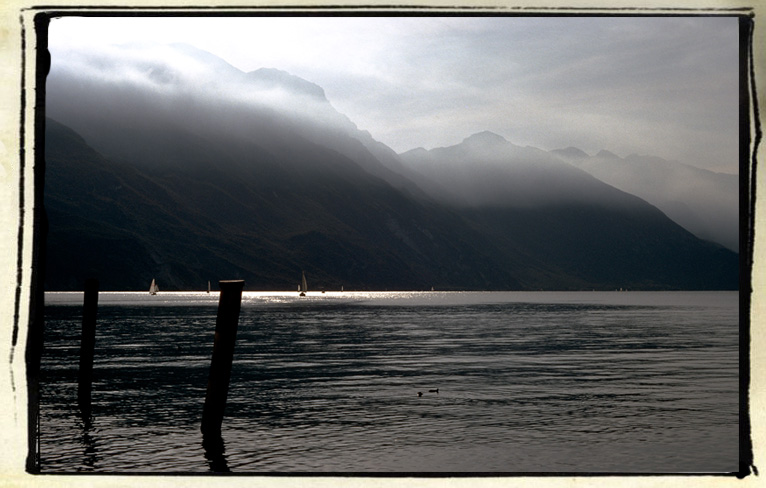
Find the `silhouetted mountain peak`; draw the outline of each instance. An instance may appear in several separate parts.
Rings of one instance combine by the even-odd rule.
[[[321,99],[326,100],[325,92],[320,86],[285,71],[273,68],[260,68],[260,69],[247,73],[246,77],[250,80],[254,80],[260,84],[269,87],[280,87],[287,88],[293,91],[313,96]]]
[[[607,150],[602,150],[597,153],[595,157],[606,159],[621,159],[617,155]]]
[[[581,159],[590,157],[589,155],[580,149],[572,146],[562,149],[557,149],[550,151],[553,153],[567,158],[574,159]]]
[[[504,144],[509,142],[503,137],[497,134],[490,131],[483,131],[472,135],[463,140],[462,144],[473,145],[480,145],[484,146],[493,145]]]
[[[419,147],[412,149],[400,154],[400,156],[406,157],[411,156],[423,156],[428,154],[428,150],[422,147]]]

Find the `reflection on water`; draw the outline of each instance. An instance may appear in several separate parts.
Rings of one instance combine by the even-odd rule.
[[[227,407],[221,438],[203,440],[199,430],[215,327],[217,295],[101,293],[94,370],[92,422],[83,422],[76,407],[81,294],[46,295],[46,342],[43,360],[40,441],[41,472],[189,473],[194,472],[277,473],[294,472],[465,472],[730,472],[738,469],[738,304],[737,293],[326,293],[298,299],[297,294],[244,294]]]
[[[82,465],[78,467],[78,471],[93,471],[97,466],[98,460],[97,447],[94,438],[91,434],[90,423],[90,419],[88,418],[82,429],[81,444],[82,442],[83,450]]]
[[[205,459],[207,459],[211,472],[220,473],[229,472],[229,470],[225,454],[225,445],[221,435],[215,436],[204,436],[202,442],[203,448],[205,451]]]

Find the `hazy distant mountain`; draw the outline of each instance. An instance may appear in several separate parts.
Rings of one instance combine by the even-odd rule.
[[[429,150],[416,149],[400,155],[408,168],[421,174],[417,180],[437,200],[459,209],[473,221],[481,223],[485,233],[503,247],[532,250],[549,264],[561,267],[589,282],[609,283],[619,286],[621,278],[628,276],[639,279],[642,287],[653,287],[664,269],[684,267],[689,276],[694,274],[692,262],[705,254],[725,256],[729,253],[710,245],[701,245],[696,238],[666,217],[663,213],[640,198],[615,188],[539,149],[518,146],[491,132],[482,132],[471,136],[454,146]],[[688,262],[681,249],[696,256]]]
[[[700,238],[717,242],[735,251],[739,250],[739,178],[735,175],[717,173],[676,162],[672,162],[656,157],[632,155],[624,159],[604,149],[592,157],[575,148],[550,151],[568,162],[586,171],[601,180],[615,187],[638,196],[659,208],[673,220]]]
[[[437,200],[453,204],[475,207],[499,206],[532,207],[555,205],[586,204],[633,206],[645,204],[634,197],[605,184],[591,175],[566,163],[546,152],[535,148],[514,145],[499,135],[486,131],[472,135],[457,145],[427,151],[421,148],[404,153],[400,156],[409,169],[420,174],[416,179]],[[432,182],[439,186],[430,186],[428,182]]]
[[[736,254],[694,238],[653,207],[602,182],[543,151],[515,146],[490,132],[473,136],[456,147],[429,151],[417,173],[411,163],[419,151],[401,158],[332,108],[319,86],[282,71],[267,69],[244,74],[214,56],[186,46],[154,47],[126,46],[119,66],[101,71],[115,60],[107,55],[52,66],[47,85],[46,170],[45,202],[50,222],[46,284],[48,289],[77,289],[86,276],[98,276],[104,289],[145,289],[154,277],[163,289],[201,289],[210,280],[244,278],[248,289],[294,289],[303,269],[315,289],[424,289],[433,286],[442,289],[736,288],[738,271]],[[440,176],[428,179],[427,165],[447,162]],[[515,178],[504,168],[509,159],[515,161]]]

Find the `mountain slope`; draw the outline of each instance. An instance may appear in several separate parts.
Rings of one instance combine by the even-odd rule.
[[[428,188],[430,196],[446,203],[476,207],[498,206],[531,207],[588,203],[609,206],[617,205],[628,208],[645,204],[637,199],[604,183],[539,149],[514,145],[497,134],[486,131],[472,135],[457,145],[429,150],[417,149],[400,155],[408,168],[420,175],[418,181]],[[435,187],[425,182],[434,182]]]
[[[52,67],[47,85],[46,176],[45,203],[50,219],[47,289],[76,289],[86,276],[98,276],[104,289],[145,289],[154,277],[163,289],[201,289],[209,280],[245,278],[248,289],[295,289],[302,269],[315,289],[425,289],[433,286],[442,289],[736,288],[737,256],[693,238],[640,199],[629,196],[539,150],[515,147],[488,133],[470,139],[460,150],[483,155],[467,174],[484,175],[482,185],[462,187],[450,179],[428,178],[332,108],[320,87],[282,71],[268,69],[244,73],[209,54],[184,46],[171,46],[150,60],[128,54],[115,71],[101,71],[111,58],[86,59]],[[501,166],[508,154],[522,155],[527,180],[508,179]],[[459,175],[466,155],[457,154],[450,174]],[[435,162],[448,160],[453,151],[436,151]]]
[[[515,283],[502,270],[492,271],[491,246],[484,250],[480,237],[452,213],[412,201],[378,179],[351,165],[337,169],[338,155],[322,147],[312,147],[313,172],[292,172],[288,163],[278,159],[252,167],[231,166],[225,171],[207,171],[148,173],[127,164],[110,161],[88,147],[74,132],[49,118],[46,133],[47,182],[45,200],[50,222],[48,289],[74,289],[88,275],[98,275],[105,289],[142,289],[154,277],[167,289],[195,289],[210,279],[244,278],[250,289],[292,289],[303,268],[315,288],[380,289],[420,289],[441,284],[454,287],[489,288]]]
[[[697,288],[704,282],[714,282],[723,287],[731,286],[736,279],[736,255],[716,245],[702,242],[669,219],[660,211],[639,198],[610,186],[540,150],[516,146],[495,134],[484,132],[472,136],[455,146],[430,150],[417,149],[400,155],[407,165],[422,176],[422,181],[435,181],[439,186],[424,186],[434,198],[459,210],[484,230],[485,234],[504,247],[531,250],[548,264],[580,279],[579,286],[586,287],[592,282],[607,288],[662,288],[666,282],[684,288]]]
[[[607,151],[602,151],[592,157],[574,148],[550,151],[573,165],[586,171],[601,180],[622,190],[637,195],[660,209],[673,220],[700,238],[719,243],[734,251],[739,250],[739,178],[735,175],[717,173],[655,157],[632,155],[623,159]]]

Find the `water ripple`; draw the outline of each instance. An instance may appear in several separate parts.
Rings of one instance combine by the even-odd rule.
[[[410,293],[406,294],[328,294],[301,301],[292,294],[245,294],[221,443],[204,445],[199,431],[213,338],[217,298],[199,294],[166,294],[160,303],[128,294],[106,294],[100,302],[93,387],[93,418],[86,426],[76,409],[80,318],[75,295],[57,296],[46,309],[46,339],[41,378],[40,464],[43,472],[170,473],[224,471],[256,473],[297,472],[623,472],[735,471],[738,467],[738,319],[736,294],[497,294]]]

